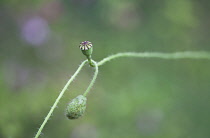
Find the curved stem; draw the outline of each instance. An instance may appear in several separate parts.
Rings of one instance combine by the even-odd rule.
[[[74,80],[81,70],[84,65],[88,62],[86,59],[85,62],[84,60],[73,75],[68,81],[60,93],[55,102],[51,108],[49,112],[45,118],[36,135],[35,134],[35,138],[38,138],[40,135],[42,131],[42,130],[52,114],[54,110],[57,106],[57,105],[62,97],[64,93],[73,80]]]
[[[87,55],[89,56],[86,56],[90,66],[93,67],[96,65],[91,61],[93,61],[91,57],[91,55]]]
[[[195,59],[209,59],[210,61],[210,53],[208,52],[195,52],[187,51],[185,52],[167,53],[150,52],[138,53],[133,52],[119,53],[105,58],[99,62],[98,63],[93,60],[89,59],[82,62],[82,63],[73,75],[68,81],[60,93],[55,102],[51,108],[49,112],[45,118],[36,135],[35,134],[35,138],[38,138],[40,135],[45,125],[49,119],[53,112],[63,95],[66,90],[71,83],[76,77],[79,73],[84,65],[88,62],[93,67],[95,67],[95,72],[90,84],[86,90],[83,95],[86,96],[89,92],[93,85],[97,77],[98,73],[98,67],[113,59],[121,57],[135,57],[148,58],[152,58],[171,59],[180,59],[184,58]]]
[[[98,67],[97,63],[93,60],[90,61],[94,64],[95,70],[94,75],[88,87],[84,93],[83,95],[86,96],[87,96],[87,95],[92,87],[94,83],[96,80],[98,73]]]
[[[182,52],[168,53],[152,52],[148,52],[140,53],[130,52],[120,53],[113,55],[110,56],[105,58],[99,62],[98,61],[98,66],[100,66],[113,59],[121,57],[134,57],[149,58],[153,58],[170,59],[179,59],[183,58],[196,59],[210,59],[210,53],[208,52],[199,52],[185,51],[187,52]]]

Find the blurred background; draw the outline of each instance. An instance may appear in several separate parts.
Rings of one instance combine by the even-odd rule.
[[[20,0],[0,0],[0,138],[29,138],[34,136],[62,88],[81,62],[85,59],[78,47],[81,41],[90,40],[94,46],[93,60],[99,61],[109,55],[121,52],[165,52],[188,51],[210,51],[210,20],[209,15],[210,1],[206,0],[93,0]],[[193,60],[189,59],[175,60],[121,58],[108,63],[100,67],[98,79],[88,97],[86,114],[78,120],[68,120],[64,115],[67,104],[71,99],[84,92],[93,75],[93,69],[86,66],[65,94],[43,131],[43,138],[144,138],[210,138],[210,60]]]

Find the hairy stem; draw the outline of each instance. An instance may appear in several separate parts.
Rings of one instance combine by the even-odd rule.
[[[83,95],[86,96],[87,96],[87,95],[94,84],[94,83],[96,80],[98,73],[98,67],[97,63],[93,60],[90,61],[94,64],[95,70],[94,75],[90,83],[90,84],[86,90]]]
[[[152,52],[148,52],[140,53],[130,52],[120,53],[113,55],[110,56],[105,58],[99,62],[98,61],[98,66],[100,66],[113,59],[121,57],[134,57],[149,58],[153,58],[170,59],[179,59],[183,58],[196,59],[210,59],[210,53],[208,52],[197,52],[185,51],[187,52],[182,52],[168,53]]]
[[[71,83],[76,77],[79,73],[83,67],[88,61],[86,60],[81,63],[83,64],[81,64],[73,75],[68,81],[60,93],[55,102],[51,108],[49,112],[45,118],[36,135],[35,134],[35,138],[38,138],[40,135],[45,125],[49,119],[52,114],[54,110],[57,106],[57,105],[62,97],[64,93],[67,89],[68,87]]]
[[[195,59],[209,59],[210,61],[210,53],[208,52],[195,52],[187,51],[185,52],[166,53],[152,52],[146,52],[142,53],[128,52],[115,54],[105,58],[99,62],[98,63],[91,59],[86,60],[82,62],[82,63],[73,75],[68,81],[60,93],[55,102],[51,108],[49,112],[45,118],[44,121],[35,136],[35,138],[38,138],[40,135],[45,125],[49,119],[53,112],[63,95],[66,90],[71,83],[79,73],[83,67],[88,61],[90,65],[95,68],[93,79],[92,79],[90,84],[86,90],[83,95],[86,96],[89,92],[93,85],[96,80],[98,73],[98,67],[106,63],[107,62],[112,60],[116,58],[123,57],[133,57],[148,58],[152,58],[171,59],[180,59],[184,58]]]

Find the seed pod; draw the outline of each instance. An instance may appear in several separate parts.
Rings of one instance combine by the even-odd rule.
[[[84,55],[88,57],[87,58],[91,57],[92,52],[93,50],[93,46],[91,42],[89,41],[85,41],[81,42],[79,47]]]
[[[87,99],[85,96],[81,95],[78,96],[71,101],[68,105],[66,111],[66,115],[68,118],[69,119],[77,119],[83,115],[85,111],[86,107],[86,103]]]

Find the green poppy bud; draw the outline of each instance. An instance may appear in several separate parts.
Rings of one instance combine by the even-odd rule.
[[[88,57],[86,58],[91,58],[91,55],[93,50],[93,46],[91,42],[89,41],[85,41],[81,42],[79,47],[84,55]]]
[[[66,112],[66,116],[70,119],[77,119],[83,115],[85,111],[86,107],[86,103],[87,99],[85,96],[81,95],[80,95],[75,98],[68,104]]]

